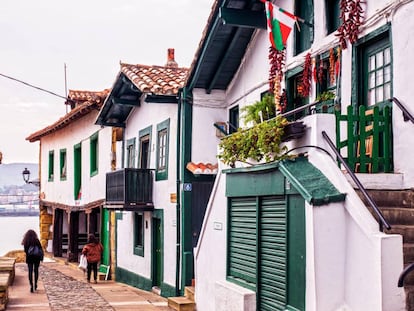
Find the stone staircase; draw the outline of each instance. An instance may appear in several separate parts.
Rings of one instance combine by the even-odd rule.
[[[168,300],[168,306],[173,309],[179,311],[194,311],[196,310],[195,297],[195,287],[193,286],[186,286],[185,289],[184,296],[178,297],[169,297]]]
[[[401,234],[403,237],[403,248],[404,266],[414,262],[414,190],[367,190],[367,191],[383,213],[384,217],[391,225],[391,230],[386,230],[383,232]],[[404,287],[406,294],[406,311],[414,311],[414,272],[410,272],[404,280]],[[359,191],[357,191],[360,197],[365,201]],[[372,212],[372,208],[368,208]],[[395,280],[396,283],[399,280]]]

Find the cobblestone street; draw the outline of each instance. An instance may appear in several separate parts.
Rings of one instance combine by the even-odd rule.
[[[15,266],[15,279],[13,285],[9,287],[9,301],[7,306],[7,310],[18,311],[22,310],[41,311],[51,310],[56,311],[97,311],[126,310],[149,311],[174,311],[168,307],[167,299],[150,292],[145,291],[129,286],[125,284],[112,281],[98,281],[98,284],[91,283],[87,283],[85,274],[73,264],[68,265],[61,262],[57,262],[52,259],[49,259],[41,263],[39,275],[38,289],[34,293],[30,293],[30,289],[27,274],[27,264],[18,262]]]

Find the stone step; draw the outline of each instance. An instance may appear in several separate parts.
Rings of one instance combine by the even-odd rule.
[[[408,265],[406,264],[414,263],[414,243],[404,243],[403,246],[404,264]]]
[[[185,297],[193,301],[195,301],[195,287],[193,286],[187,286],[185,287],[185,291],[184,293]]]
[[[414,208],[414,191],[410,190],[367,190],[367,191],[378,206],[393,206],[409,208]],[[356,191],[360,197],[366,205],[366,202],[361,193],[358,189]]]
[[[403,237],[403,243],[414,243],[414,225],[392,225],[390,230],[386,230],[385,228],[384,232],[390,234],[401,234]]]
[[[169,297],[168,300],[168,306],[173,309],[179,311],[194,311],[196,306],[194,301],[191,300],[186,297]]]
[[[406,295],[406,310],[409,311],[414,311],[414,286],[404,286],[405,291]]]
[[[392,224],[403,225],[414,225],[414,209],[401,207],[380,207],[380,209],[383,214],[385,219],[392,225]]]

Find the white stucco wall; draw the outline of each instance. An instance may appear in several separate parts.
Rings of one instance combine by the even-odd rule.
[[[177,104],[168,104],[146,103],[142,101],[141,106],[134,109],[127,120],[127,125],[125,129],[125,143],[130,139],[135,138],[135,144],[136,148],[135,153],[138,157],[139,141],[139,131],[152,126],[150,149],[150,163],[149,167],[155,169],[156,165],[157,125],[168,119],[170,120],[169,133],[168,174],[168,180],[155,181],[154,176],[153,193],[153,201],[156,209],[163,209],[163,219],[164,223],[163,230],[163,282],[175,287],[176,237],[176,213],[175,204],[170,201],[170,194],[176,193],[176,159],[177,111]],[[145,219],[148,223],[148,228],[145,228],[144,256],[138,256],[133,254],[133,212],[123,212],[122,220],[118,220],[117,229],[117,257],[118,259],[117,266],[144,277],[151,278],[152,222],[152,213],[145,213]],[[135,162],[135,168],[138,160],[136,157]]]
[[[111,143],[112,133],[111,128],[102,128],[94,123],[98,112],[94,111],[64,128],[42,138],[40,145],[40,160],[42,164],[40,173],[41,183],[41,190],[44,194],[44,200],[73,206],[75,205],[74,192],[74,146],[81,143],[82,153],[82,198],[78,205],[81,205],[101,199],[105,199],[106,172],[110,171],[111,167]],[[90,177],[90,137],[98,131],[98,174]],[[67,176],[66,180],[60,180],[60,149],[66,149]],[[54,176],[53,181],[48,181],[49,151],[54,151]]]

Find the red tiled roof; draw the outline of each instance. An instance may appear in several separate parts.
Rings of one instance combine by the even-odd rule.
[[[201,174],[217,174],[218,166],[218,164],[204,163],[197,163],[189,162],[188,164],[187,162],[186,168],[191,172],[196,175]]]
[[[31,142],[35,142],[41,138],[67,126],[74,121],[79,119],[94,110],[99,110],[101,107],[106,97],[109,93],[110,89],[106,89],[103,91],[98,92],[86,91],[82,91],[70,90],[69,93],[67,103],[71,101],[75,101],[76,105],[71,111],[54,123],[38,131],[33,133],[25,139]]]
[[[178,90],[184,86],[184,82],[188,73],[188,69],[186,68],[170,67],[172,66],[165,67],[161,66],[135,65],[121,63],[121,72],[125,74],[141,92],[152,93],[155,95],[173,95],[178,94]]]

